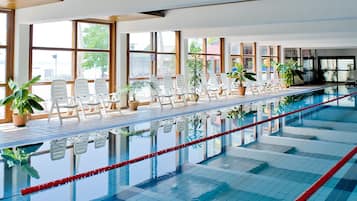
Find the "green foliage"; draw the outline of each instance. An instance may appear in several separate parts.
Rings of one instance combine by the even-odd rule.
[[[190,46],[190,53],[192,53],[186,63],[187,63],[187,67],[190,75],[189,80],[189,84],[193,89],[195,94],[198,96],[199,90],[202,80],[201,78],[202,74],[203,66],[203,62],[201,56],[197,53],[199,53],[202,51],[198,43],[194,42],[192,42]]]
[[[194,114],[190,120],[190,124],[189,134],[186,139],[186,143],[191,142],[195,140],[197,140],[203,137],[202,123],[203,123],[202,115],[198,114]],[[194,145],[193,144],[193,148],[197,148],[202,146],[201,142],[200,144]]]
[[[29,88],[30,86],[39,81],[41,76],[36,76],[36,77],[20,86],[20,88],[14,81],[10,79],[8,83],[9,88],[12,90],[12,94],[4,99],[0,100],[0,106],[11,104],[11,109],[16,112],[18,113],[18,115],[22,116],[26,115],[30,113],[32,114],[34,113],[34,109],[42,111],[43,107],[38,103],[43,101],[43,99],[38,96],[34,94],[30,93]]]
[[[234,82],[239,82],[239,86],[242,87],[243,87],[243,83],[247,80],[246,79],[254,81],[256,81],[256,77],[255,79],[256,74],[251,72],[247,72],[244,68],[244,66],[240,63],[235,63],[234,68],[233,67],[232,72],[228,72],[227,75],[228,78],[234,79]]]
[[[130,93],[132,97],[132,100],[135,101],[136,101],[136,94],[138,91],[139,90],[148,84],[147,82],[141,81],[136,81],[131,84],[129,84],[122,89],[122,92],[125,93]]]
[[[107,50],[109,46],[109,30],[107,26],[105,26],[98,24],[94,24],[84,29],[83,34],[83,39],[84,47],[90,49],[94,49]],[[101,68],[102,73],[102,77],[105,71],[107,71],[109,62],[109,58],[107,53],[95,53],[88,52],[84,53],[83,59],[81,64],[82,68],[87,69],[97,68]]]
[[[29,145],[13,148],[7,148],[3,149],[1,153],[1,156],[5,161],[9,168],[15,166],[19,167],[30,176],[34,178],[39,179],[40,177],[38,172],[35,168],[31,166],[30,162],[30,158],[31,154],[37,151],[43,144],[44,143],[41,143],[33,145]]]
[[[294,84],[294,76],[298,76],[302,81],[304,72],[299,69],[303,68],[299,65],[298,66],[298,62],[291,59],[284,64],[285,63],[278,63],[274,62],[273,65],[276,69],[279,74],[279,75],[283,80],[284,82],[288,87]]]

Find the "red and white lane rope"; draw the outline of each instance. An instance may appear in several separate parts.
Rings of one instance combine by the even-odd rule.
[[[93,170],[81,173],[60,179],[55,180],[50,182],[22,189],[21,192],[22,195],[26,195],[30,194],[62,185],[82,179],[96,175],[128,165],[132,164],[148,159],[181,149],[187,147],[207,141],[216,138],[226,135],[258,125],[287,116],[310,109],[348,97],[352,96],[357,95],[357,92],[355,92],[350,94],[338,97],[327,101],[312,105],[293,111],[270,118],[234,129],[203,138],[192,141],[191,142],[179,145],[166,149],[162,150],[129,160]]]

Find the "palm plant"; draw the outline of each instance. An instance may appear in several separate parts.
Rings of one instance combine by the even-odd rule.
[[[232,68],[232,72],[228,72],[227,75],[228,78],[234,79],[234,82],[238,82],[239,83],[239,87],[243,87],[243,85],[246,80],[247,79],[252,81],[256,81],[256,78],[253,76],[256,76],[256,74],[251,72],[247,72],[243,65],[240,63],[235,63],[234,67]]]
[[[125,86],[122,90],[123,93],[131,94],[131,100],[129,101],[129,105],[132,111],[133,110],[137,110],[139,103],[136,99],[136,97],[138,90],[142,89],[147,83],[147,82],[140,81],[136,81],[132,83]]]
[[[30,87],[34,84],[39,81],[41,76],[40,75],[35,77],[29,81],[20,86],[10,79],[8,82],[9,87],[12,92],[12,94],[1,100],[0,101],[0,106],[11,104],[11,109],[14,113],[14,121],[16,126],[24,126],[26,122],[26,117],[28,114],[32,114],[34,113],[34,109],[41,111],[45,109],[41,106],[40,102],[44,101],[43,99],[36,95],[31,93],[30,91]],[[17,124],[16,120],[20,120],[19,125],[17,125]],[[16,117],[21,118],[19,119],[15,119]]]
[[[300,70],[302,66],[298,65],[298,62],[291,59],[284,63],[273,63],[273,67],[274,65],[280,77],[281,78],[282,78],[286,86],[288,87],[294,84],[294,77],[297,76],[302,80],[303,80],[303,76],[304,72]]]

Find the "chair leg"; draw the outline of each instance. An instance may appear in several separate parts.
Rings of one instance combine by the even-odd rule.
[[[51,106],[48,116],[48,122],[50,122],[52,113],[53,112],[54,104],[53,102],[51,105]]]
[[[60,123],[60,125],[63,125],[62,117],[61,114],[60,109],[57,103],[56,104],[56,108],[58,116]]]
[[[80,118],[78,108],[77,107],[74,109],[76,113],[76,115],[78,122],[80,122]]]
[[[172,97],[169,97],[170,102],[171,106],[171,108],[174,108],[174,99],[173,101]]]

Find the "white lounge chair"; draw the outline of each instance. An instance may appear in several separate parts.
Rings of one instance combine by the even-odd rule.
[[[57,113],[61,126],[63,123],[63,119],[76,117],[80,122],[78,107],[78,105],[76,102],[74,97],[68,97],[67,92],[66,81],[64,80],[53,80],[51,84],[51,107],[48,116],[48,121],[50,121],[54,108],[56,108]],[[76,115],[71,115],[63,116],[62,113],[61,109],[66,109],[67,113],[72,114],[74,113]]]
[[[172,78],[170,77],[165,77],[161,80],[161,84],[156,77],[152,77],[151,80],[152,95],[154,100],[156,98],[159,102],[161,109],[163,109],[163,106],[167,105],[171,105],[171,109],[172,108],[174,107],[173,98],[174,95],[173,92],[174,91],[173,86]]]
[[[109,93],[109,92],[106,81],[105,79],[96,79],[95,82],[95,92],[101,103],[102,107],[106,113],[108,111],[113,111],[117,110],[117,111],[121,112],[120,107],[120,94],[119,92],[113,93]]]
[[[85,117],[88,115],[94,115],[98,114],[101,118],[102,116],[100,106],[101,104],[97,97],[93,95],[90,95],[89,90],[88,84],[88,80],[81,78],[75,80],[75,96],[83,113]]]
[[[228,78],[226,73],[223,73],[220,75],[221,85],[220,84],[222,92],[223,93],[227,96],[228,96],[228,93],[230,89],[230,82],[229,78]]]
[[[216,75],[214,74],[210,74],[208,79],[206,87],[207,95],[210,101],[211,99],[211,97],[216,97],[214,98],[218,99],[219,89],[220,91],[220,85]]]
[[[184,75],[179,74],[181,75],[176,75],[176,82],[175,95],[182,99],[182,101],[186,106],[187,102],[186,99],[188,94],[188,90],[186,80],[184,76]]]

